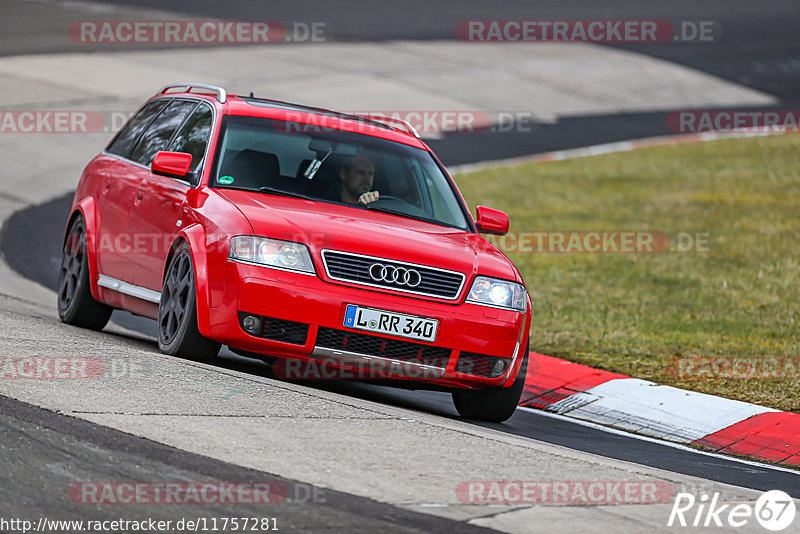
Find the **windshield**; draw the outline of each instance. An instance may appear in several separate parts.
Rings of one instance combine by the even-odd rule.
[[[463,209],[448,180],[429,152],[421,149],[365,135],[264,118],[229,116],[218,147],[218,160],[210,183],[213,187],[243,189],[350,205],[357,209],[375,209],[398,215],[432,222],[465,230],[469,228]]]

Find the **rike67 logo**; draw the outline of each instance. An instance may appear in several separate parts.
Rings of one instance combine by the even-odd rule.
[[[690,493],[681,492],[677,494],[666,526],[691,527],[723,527],[727,526],[736,528],[753,524],[753,519],[765,529],[772,531],[781,531],[788,528],[793,523],[796,513],[796,505],[793,499],[785,492],[778,490],[772,490],[764,493],[756,500],[755,504],[743,503],[734,504],[726,503],[720,503],[720,494],[716,491],[711,497],[707,494],[702,494],[699,499]]]

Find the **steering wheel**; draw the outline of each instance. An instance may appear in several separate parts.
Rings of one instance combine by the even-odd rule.
[[[403,204],[409,204],[404,200],[400,198],[390,195],[386,195],[380,194],[379,199],[369,204],[374,204],[379,202],[386,201]]]

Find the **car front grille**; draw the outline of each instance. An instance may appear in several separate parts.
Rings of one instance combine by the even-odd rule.
[[[359,284],[391,289],[404,292],[435,297],[452,300],[457,298],[464,283],[465,275],[457,272],[373,257],[335,251],[325,250],[322,255],[327,274],[331,279]],[[386,267],[394,273],[397,268],[401,274],[413,270],[416,274],[411,273],[408,283],[403,283],[402,274],[397,281],[392,280],[393,276],[387,276],[388,280],[374,277],[371,274],[380,274],[381,267],[373,267],[377,264]],[[417,273],[419,277],[419,283],[417,284]]]
[[[410,363],[415,363],[445,369],[450,358],[451,350],[444,348],[370,335],[323,327],[319,327],[315,346],[384,358]]]
[[[507,370],[511,360],[507,358],[501,358],[471,353],[461,353],[457,361],[455,368],[455,372],[490,378],[495,378],[502,375]],[[505,365],[500,368],[494,367],[498,361],[504,361]]]

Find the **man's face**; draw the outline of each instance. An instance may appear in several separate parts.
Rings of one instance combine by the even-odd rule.
[[[357,198],[364,193],[371,191],[372,186],[374,179],[374,164],[367,156],[356,156],[353,160],[349,169],[343,168],[340,175],[344,185],[344,188],[348,190],[353,197]]]

